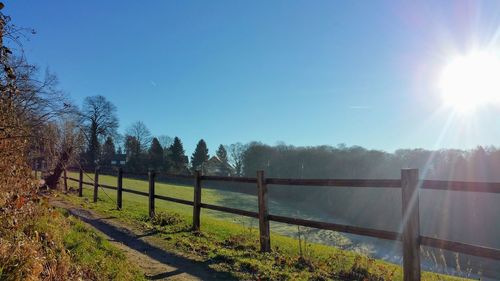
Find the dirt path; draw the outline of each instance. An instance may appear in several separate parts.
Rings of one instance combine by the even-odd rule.
[[[94,212],[61,200],[51,200],[51,205],[68,210],[69,213],[86,223],[101,233],[113,244],[124,251],[129,260],[142,269],[148,279],[155,280],[233,280],[229,276],[213,271],[205,264],[201,262],[197,262],[175,255],[164,250],[159,245],[160,239],[142,231],[125,225],[113,217],[104,217],[99,215]]]

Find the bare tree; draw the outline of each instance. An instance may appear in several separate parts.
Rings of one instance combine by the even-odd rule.
[[[174,139],[172,137],[165,135],[161,135],[156,139],[158,139],[163,149],[168,149],[173,143]]]
[[[226,150],[229,151],[229,162],[233,167],[237,176],[242,176],[243,168],[243,161],[244,153],[247,148],[247,146],[239,142],[227,146]]]
[[[0,140],[5,144],[2,152],[7,152],[1,158],[16,171],[22,170],[28,160],[26,156],[32,156],[37,149],[52,153],[46,156],[55,155],[58,150],[57,139],[47,140],[52,136],[57,137],[57,127],[49,124],[55,122],[65,114],[70,114],[75,108],[66,101],[63,92],[57,89],[57,78],[47,70],[44,77],[40,75],[37,67],[28,63],[23,55],[21,40],[25,35],[25,29],[9,24],[11,18],[0,13],[0,61],[3,71],[0,76],[0,88],[1,92],[0,103]],[[65,156],[56,161],[56,166],[65,166],[75,148],[63,138],[64,147],[60,147]],[[4,41],[11,41],[19,47],[15,56],[10,48],[3,45]],[[62,168],[52,174],[52,178],[59,178]],[[13,159],[9,160],[14,155],[18,155],[17,160]],[[53,129],[46,134],[45,129]],[[25,162],[23,165],[19,160]]]
[[[55,160],[53,166],[54,168],[52,173],[45,177],[45,183],[50,188],[56,188],[62,171],[73,164],[79,163],[78,162],[77,156],[83,152],[85,140],[82,128],[80,124],[77,116],[73,115],[74,116],[65,116],[65,118],[61,118],[59,122],[53,122],[50,124],[53,133],[49,136],[53,138],[45,137],[46,141],[51,143],[54,148],[48,156],[47,158]]]
[[[141,152],[145,152],[148,148],[150,145],[152,138],[150,131],[142,121],[136,121],[129,126],[126,131],[126,135],[129,136],[134,137],[138,143],[139,144],[139,148]]]
[[[85,135],[88,144],[87,153],[87,158],[88,164],[93,165],[97,164],[99,153],[99,147],[104,138],[109,136],[113,137],[116,135],[116,131],[118,127],[118,120],[116,116],[116,107],[104,97],[100,95],[96,96],[87,97],[84,101],[80,115],[81,115],[81,120],[85,128]]]
[[[26,37],[25,33],[27,29],[18,27],[9,23],[11,17],[2,16],[2,22],[3,32],[2,41],[9,41],[18,46],[15,56],[10,49],[3,45],[1,56],[1,64],[4,71],[0,78],[1,90],[5,93],[4,97],[8,98],[13,110],[10,114],[26,126],[29,130],[23,132],[22,136],[18,134],[9,137],[28,137],[33,142],[39,141],[40,135],[40,131],[46,123],[51,121],[59,117],[63,114],[74,112],[75,108],[68,101],[65,94],[58,87],[58,81],[56,76],[47,70],[42,76],[37,66],[28,63],[22,50],[21,38]],[[5,92],[10,88],[10,93]],[[0,126],[0,130],[5,128]]]

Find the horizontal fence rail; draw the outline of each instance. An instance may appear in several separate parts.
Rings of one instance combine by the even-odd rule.
[[[457,242],[444,240],[430,237],[420,236],[421,241],[421,245],[437,248],[448,250],[474,256],[492,259],[496,260],[500,260],[500,250],[492,248],[473,245]]]
[[[381,230],[372,229],[354,226],[331,223],[316,221],[274,215],[269,215],[269,219],[273,221],[314,228],[328,230],[359,235],[372,237],[389,240],[401,240],[400,233]]]
[[[293,179],[271,178],[267,178],[266,181],[267,184],[282,185],[288,185],[311,186],[321,186],[344,187],[362,187],[397,188],[401,188],[401,180],[386,180],[368,179],[364,180],[342,179]]]
[[[226,207],[214,205],[203,203],[200,204],[201,207],[213,210],[225,212],[254,218],[258,218],[259,216],[257,212],[248,211],[244,210]]]
[[[269,221],[327,230],[403,242],[403,273],[405,281],[420,280],[421,275],[420,262],[420,246],[427,246],[500,261],[500,249],[491,248],[423,236],[420,235],[419,216],[419,193],[420,189],[471,192],[494,193],[500,193],[500,183],[486,182],[418,180],[418,169],[406,169],[401,171],[401,179],[303,179],[265,178],[263,171],[258,171],[256,178],[246,177],[211,176],[203,175],[198,171],[193,175],[177,175],[162,173],[133,173],[125,172],[120,168],[117,172],[117,186],[113,186],[99,183],[99,169],[94,170],[94,182],[83,181],[84,170],[79,169],[79,179],[66,176],[66,171],[63,175],[65,191],[67,188],[67,180],[79,183],[79,196],[82,196],[83,185],[94,186],[94,201],[96,201],[98,187],[117,191],[117,209],[122,209],[122,191],[149,198],[149,216],[154,216],[154,203],[155,199],[193,206],[193,230],[200,230],[200,224],[201,208],[254,218],[259,220],[261,251],[271,251]],[[363,188],[397,188],[402,190],[402,197],[403,229],[402,233],[305,219],[268,214],[268,185],[283,186],[317,186]],[[201,202],[202,181],[220,181],[238,183],[249,183],[256,184],[258,197],[258,212],[244,210],[204,203]],[[155,194],[155,181],[156,177],[190,179],[194,180],[194,194],[193,201]],[[149,192],[145,192],[123,187],[122,183],[124,174],[149,179]]]
[[[249,183],[256,183],[257,181],[257,179],[256,178],[244,177],[237,177],[219,176],[200,176],[200,179],[203,180],[222,181],[230,182]]]
[[[500,193],[500,183],[486,182],[475,182],[453,181],[448,181],[428,180],[424,180],[422,184],[423,189],[445,190],[452,191],[476,192],[493,193]]]

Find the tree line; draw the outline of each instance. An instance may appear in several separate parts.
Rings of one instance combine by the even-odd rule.
[[[435,179],[474,180],[500,181],[500,176],[496,172],[500,166],[500,151],[495,147],[478,147],[470,150],[444,149],[435,151],[422,149],[401,149],[391,153],[380,150],[368,149],[359,146],[331,145],[300,147],[283,144],[269,145],[258,142],[251,142],[246,144],[238,143],[227,145],[220,144],[215,154],[220,162],[230,167],[230,175],[254,177],[257,170],[264,170],[268,176],[275,177],[328,178],[399,178],[400,168],[419,168],[423,177]],[[123,135],[117,132],[119,124],[116,106],[102,96],[91,96],[84,99],[81,108],[70,104],[55,103],[50,107],[59,109],[56,114],[64,118],[42,120],[42,129],[32,131],[43,132],[43,137],[34,142],[35,156],[56,154],[60,157],[47,157],[49,166],[53,168],[58,161],[68,162],[61,166],[79,163],[90,168],[111,166],[113,161],[125,161],[124,168],[131,172],[140,173],[152,169],[162,172],[177,174],[188,174],[196,170],[202,170],[210,158],[207,143],[201,138],[190,158],[186,154],[180,137],[153,136],[145,124],[139,120],[127,127]],[[54,91],[46,100],[52,101],[61,95],[59,91]],[[49,74],[46,84],[54,88],[55,78]],[[35,123],[42,118],[38,113],[31,122]],[[67,152],[65,157],[61,151]]]
[[[231,175],[254,177],[257,170],[264,170],[269,177],[334,178],[399,178],[400,168],[419,168],[423,177],[435,179],[466,180],[500,180],[500,175],[496,172],[500,167],[500,151],[495,147],[478,147],[470,150],[444,149],[435,151],[422,149],[399,149],[392,153],[355,146],[338,145],[334,146],[325,145],[321,146],[299,147],[283,144],[269,145],[258,142],[251,142],[246,144],[238,143],[219,146],[215,154],[218,160],[231,167]],[[181,139],[177,137],[172,138],[164,135],[154,137],[143,122],[138,121],[130,125],[123,135],[117,134],[118,122],[115,106],[103,96],[92,96],[85,99],[79,112],[79,120],[86,143],[80,153],[80,161],[88,167],[103,166],[110,166],[113,160],[117,160],[117,155],[126,155],[125,168],[132,172],[144,172],[149,169],[176,174],[188,174],[196,170],[201,170],[210,157],[207,143],[201,138],[190,158],[186,154]]]
[[[120,160],[125,162],[124,167],[127,171],[135,173],[142,173],[152,168],[157,171],[175,174],[188,174],[196,170],[203,170],[203,165],[208,161],[210,157],[207,145],[203,139],[199,140],[195,150],[189,159],[185,152],[181,139],[177,136],[173,138],[163,135],[154,137],[142,121],[135,122],[126,129],[124,135],[117,134],[117,130],[119,125],[115,106],[103,96],[90,96],[85,99],[78,114],[83,136],[86,140],[79,157],[81,164],[88,168],[118,166]],[[241,175],[241,156],[237,153],[242,153],[241,144],[236,144],[225,146],[221,144],[216,152],[217,160],[222,165],[236,168],[230,169],[233,175]]]

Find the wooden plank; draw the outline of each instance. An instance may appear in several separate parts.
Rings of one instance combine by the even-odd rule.
[[[473,192],[496,193],[500,193],[500,183],[494,182],[475,182],[453,181],[448,181],[428,180],[424,180],[421,187],[425,189],[444,190],[454,191]]]
[[[403,229],[402,233],[403,257],[403,273],[404,281],[417,281],[421,280],[420,257],[420,235],[419,212],[419,204],[418,169],[401,169],[402,195],[402,220]]]
[[[153,219],[155,215],[155,172],[152,170],[150,170],[148,174],[149,182],[149,194],[148,192],[149,201],[148,199],[149,205],[148,203],[149,209],[149,215],[150,219]]]
[[[95,169],[94,178],[94,187],[93,198],[93,202],[96,203],[98,198],[98,190],[99,172],[99,168],[97,168]]]
[[[401,188],[401,180],[365,179],[293,179],[271,178],[267,178],[266,181],[267,184],[280,185],[289,185],[312,186],[323,186],[346,187],[360,187],[383,188]]]
[[[195,171],[194,191],[193,208],[193,230],[198,231],[200,230],[200,222],[201,206],[200,208],[201,200],[201,174],[199,170]]]
[[[269,220],[278,222],[291,224],[320,229],[329,230],[340,232],[372,237],[389,240],[400,240],[400,234],[396,232],[392,232],[388,231],[372,229],[360,227],[330,223],[303,219],[280,216],[269,214]]]
[[[99,187],[110,189],[115,190],[117,190],[117,187],[104,184],[99,184]]]
[[[470,255],[497,260],[500,260],[500,249],[497,249],[479,246],[472,245],[458,242],[450,241],[434,238],[429,237],[421,236],[421,244],[426,246],[438,248]]]
[[[81,197],[83,196],[83,169],[79,169],[79,181],[78,196]]]
[[[172,202],[177,203],[193,206],[194,204],[194,202],[182,199],[165,196],[159,195],[155,195],[155,198],[158,199]]]
[[[196,177],[192,175],[179,175],[173,174],[161,173],[157,175],[168,178],[176,178],[189,179],[193,179]]]
[[[259,221],[260,243],[260,248],[261,252],[271,252],[270,235],[270,229],[268,213],[268,200],[267,187],[264,175],[264,171],[257,171],[257,179],[258,199]]]
[[[214,205],[209,204],[201,203],[201,207],[209,209],[223,212],[230,213],[238,215],[250,217],[255,218],[259,218],[259,214],[256,212],[249,211],[237,209],[226,207]]]
[[[68,180],[76,182],[79,182],[79,179],[74,178],[70,177],[67,177]]]
[[[127,175],[137,176],[144,177],[148,177],[149,175],[149,173],[142,173],[132,172],[126,171],[124,170],[123,172],[126,178]]]
[[[123,170],[121,167],[118,169],[117,182],[117,209],[120,210],[122,209],[122,197],[123,179]]]
[[[244,177],[238,177],[218,176],[202,176],[201,178],[202,180],[219,181],[233,182],[246,183],[257,183],[257,179],[256,178]]]
[[[149,195],[149,193],[145,192],[138,191],[130,189],[124,188],[121,189],[123,190],[121,191],[130,193],[134,194],[148,197]]]

